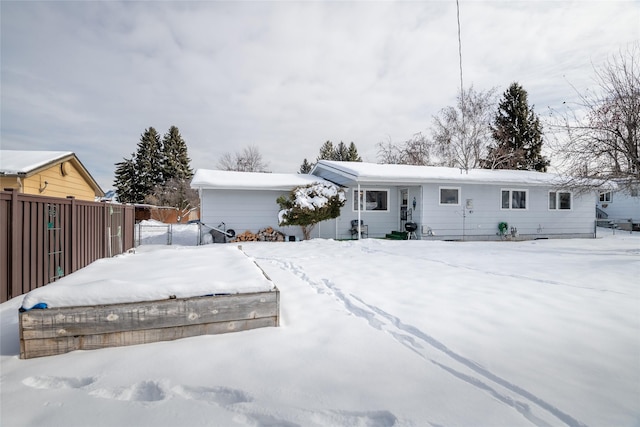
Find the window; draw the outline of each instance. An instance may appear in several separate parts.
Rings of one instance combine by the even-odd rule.
[[[527,209],[527,190],[501,190],[501,209]]]
[[[460,190],[459,188],[444,187],[440,187],[440,205],[458,205],[460,204],[459,200]]]
[[[570,192],[560,192],[551,191],[549,194],[549,209],[552,210],[560,209],[561,210],[570,210],[572,205],[572,196]]]
[[[353,208],[354,212],[358,210],[358,199],[360,203],[360,211],[388,211],[388,190],[361,190],[360,197],[357,197],[357,190],[354,190],[353,194],[354,198]],[[364,199],[365,203],[362,203]]]
[[[599,198],[600,202],[611,202],[612,200],[612,194],[609,190],[609,192],[606,192],[600,193],[600,197]]]

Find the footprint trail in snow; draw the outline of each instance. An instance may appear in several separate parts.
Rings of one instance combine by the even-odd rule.
[[[530,422],[539,427],[547,427],[551,425],[535,413],[535,407],[540,408],[565,425],[571,427],[585,427],[586,425],[543,399],[515,384],[493,373],[472,360],[448,348],[445,344],[419,329],[404,322],[399,318],[375,306],[352,294],[346,294],[332,282],[324,278],[315,281],[299,266],[292,262],[266,258],[259,258],[263,261],[269,262],[297,276],[320,294],[333,295],[337,301],[343,305],[348,312],[367,321],[369,325],[377,330],[390,334],[396,341],[416,353],[425,360],[434,364],[457,378],[486,393],[515,410]],[[519,396],[514,398],[509,395]]]

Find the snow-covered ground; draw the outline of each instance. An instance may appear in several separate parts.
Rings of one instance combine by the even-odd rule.
[[[243,243],[243,250],[257,261],[281,291],[281,326],[224,335],[195,337],[177,341],[72,353],[20,361],[17,318],[22,296],[0,305],[1,336],[1,426],[328,426],[640,426],[640,235],[599,230],[599,239],[510,242],[344,241],[317,240],[281,243]],[[136,257],[159,257],[152,274],[185,282],[205,280],[199,272],[175,274],[175,264],[166,259],[193,264],[210,261],[225,245],[185,248],[149,245],[112,260],[114,268]]]

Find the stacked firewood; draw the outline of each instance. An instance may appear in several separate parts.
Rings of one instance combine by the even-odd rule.
[[[276,230],[272,227],[267,227],[262,229],[256,233],[254,233],[248,230],[235,236],[232,242],[262,241],[277,242],[285,242],[285,234],[281,232]]]

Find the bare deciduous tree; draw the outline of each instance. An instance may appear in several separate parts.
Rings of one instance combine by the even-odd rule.
[[[442,166],[470,169],[480,167],[482,159],[486,156],[488,147],[492,141],[490,126],[495,100],[495,89],[477,92],[471,87],[466,91],[458,94],[457,105],[444,108],[434,117],[432,133],[434,152],[434,164]]]
[[[267,166],[263,159],[262,155],[257,147],[252,145],[244,148],[242,151],[232,154],[228,152],[223,154],[218,162],[218,166],[221,170],[251,172],[266,172]]]
[[[190,188],[189,179],[171,178],[165,183],[155,187],[153,193],[145,197],[145,203],[161,207],[173,207],[178,213],[178,222],[199,206],[199,195],[195,189]],[[164,221],[166,218],[162,218]]]
[[[579,99],[577,105],[562,112],[551,110],[551,123],[556,131],[555,159],[559,161],[558,167],[569,176],[576,178],[580,182],[585,178],[598,178],[604,181],[616,181],[619,185],[631,187],[640,184],[640,44],[636,43],[614,56],[603,65],[595,70],[595,80],[599,91],[588,91],[584,94],[578,93]]]
[[[380,141],[377,145],[378,149],[378,159],[380,163],[387,164],[430,165],[430,141],[420,133],[415,133],[413,137],[399,144],[394,144],[390,139],[385,143]]]
[[[378,158],[381,163],[442,166],[470,169],[480,167],[492,140],[490,126],[495,99],[495,89],[477,92],[472,87],[457,96],[457,105],[442,108],[437,115],[433,117],[433,124],[431,130],[432,138],[425,137],[422,133],[417,133],[410,139],[399,144],[394,144],[390,141],[378,143]]]

